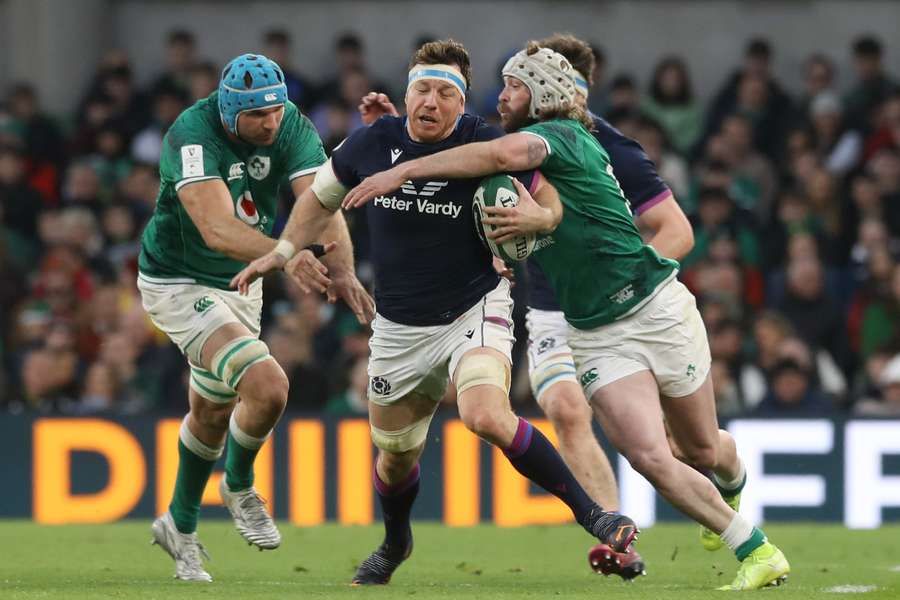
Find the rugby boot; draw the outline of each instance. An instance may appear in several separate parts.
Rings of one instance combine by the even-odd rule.
[[[775,546],[769,542],[765,542],[750,553],[741,563],[737,575],[731,584],[716,589],[724,591],[745,591],[778,586],[786,582],[790,569],[790,565],[782,552]]]
[[[253,487],[235,492],[229,491],[224,476],[220,483],[219,491],[225,505],[233,517],[236,528],[243,538],[251,545],[257,546],[260,550],[277,548],[281,542],[281,536],[272,518],[265,509],[264,500]]]
[[[203,569],[202,559],[211,560],[200,542],[196,532],[185,534],[178,531],[170,513],[167,512],[154,521],[151,528],[153,537],[150,545],[158,545],[175,560],[176,570],[174,577],[181,580],[211,582],[213,578]]]

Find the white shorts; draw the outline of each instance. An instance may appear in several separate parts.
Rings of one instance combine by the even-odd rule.
[[[577,384],[578,380],[572,351],[568,343],[569,326],[562,311],[551,311],[529,308],[526,314],[526,326],[529,334],[528,342],[529,375],[533,396],[539,403],[544,392],[557,382],[568,381]]]
[[[588,399],[598,389],[626,376],[648,369],[654,374],[662,395],[675,398],[688,395],[696,391],[705,380],[710,370],[711,356],[705,328],[694,297],[680,281],[673,279],[662,287],[652,299],[635,313],[609,324],[590,330],[580,330],[569,326],[569,343],[573,352],[580,382]]]
[[[236,322],[245,325],[253,336],[259,337],[262,305],[262,279],[251,284],[248,295],[243,297],[238,291],[227,291],[194,283],[180,283],[176,280],[161,279],[139,274],[137,284],[141,294],[143,307],[155,325],[173,341],[193,365],[201,365],[202,348],[212,333],[224,324]]]
[[[411,326],[395,323],[377,314],[372,326],[373,334],[369,343],[371,352],[368,369],[370,379],[368,396],[370,401],[386,407],[414,391],[438,403],[443,396],[449,381],[463,355],[471,349],[485,347],[492,348],[500,352],[511,362],[511,352],[514,341],[512,314],[513,302],[510,296],[509,282],[502,278],[498,286],[452,323],[436,326]]]

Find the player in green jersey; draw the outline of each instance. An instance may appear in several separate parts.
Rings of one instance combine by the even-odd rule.
[[[166,134],[160,161],[160,189],[155,210],[143,234],[138,283],[144,307],[156,325],[178,345],[190,364],[189,412],[180,428],[178,473],[170,508],[152,524],[153,540],[175,559],[177,579],[212,581],[202,564],[203,549],[195,533],[202,496],[215,462],[227,447],[225,474],[219,491],[243,538],[263,550],[279,546],[281,537],[253,484],[253,463],[258,452],[276,424],[287,401],[288,379],[259,337],[262,290],[260,281],[246,297],[230,290],[227,284],[247,263],[275,249],[289,259],[292,267],[313,260],[314,254],[327,251],[332,280],[329,298],[343,297],[363,321],[371,310],[371,300],[354,275],[352,249],[343,219],[335,218],[324,238],[333,242],[300,252],[271,238],[281,180],[288,179],[295,197],[307,189],[325,156],[314,126],[287,100],[283,73],[276,63],[260,55],[245,54],[232,60],[223,71],[218,91],[184,111]]]
[[[344,208],[356,207],[407,179],[435,177],[470,177],[537,167],[557,189],[564,206],[564,216],[556,231],[542,242],[535,256],[551,283],[570,326],[570,341],[582,386],[612,443],[674,506],[718,534],[742,562],[736,579],[725,589],[754,589],[783,582],[790,569],[784,555],[724,500],[711,481],[673,456],[667,441],[662,416],[666,418],[676,444],[700,466],[713,470],[716,483],[726,491],[741,487],[746,476],[730,434],[718,430],[712,384],[709,377],[710,357],[705,330],[693,297],[676,278],[678,263],[661,257],[642,242],[605,152],[588,130],[591,124],[585,112],[575,104],[573,69],[562,55],[533,43],[506,63],[499,109],[505,130],[516,132],[490,142],[472,144],[404,163],[367,179],[344,197]],[[514,208],[499,211],[502,231],[518,233],[518,213]]]

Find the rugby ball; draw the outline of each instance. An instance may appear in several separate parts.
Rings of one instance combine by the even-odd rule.
[[[479,237],[492,254],[506,262],[523,261],[533,252],[537,235],[533,233],[516,237],[501,244],[500,245],[486,235],[499,227],[482,223],[483,209],[489,206],[515,207],[518,203],[518,194],[510,176],[503,174],[497,174],[486,178],[481,181],[473,197],[473,212],[476,230]]]

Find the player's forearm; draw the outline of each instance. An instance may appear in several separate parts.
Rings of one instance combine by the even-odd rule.
[[[322,258],[334,277],[355,273],[353,247],[345,219],[341,213],[337,212],[333,216],[325,230],[319,238],[319,243],[324,244],[333,241],[337,242],[337,247]]]
[[[404,163],[399,167],[407,179],[422,179],[432,177],[459,178],[467,178],[487,175],[503,170],[498,158],[494,141],[467,144]]]
[[[322,205],[312,190],[309,189],[298,197],[293,207],[284,230],[279,238],[291,242],[297,250],[301,249],[314,243],[321,238],[336,214]]]
[[[675,227],[665,227],[655,232],[649,241],[648,244],[654,248],[660,256],[677,260],[680,260],[690,252],[693,247],[694,241],[692,231],[689,229],[685,231]]]
[[[204,235],[204,240],[210,249],[242,262],[250,262],[266,254],[275,248],[276,241],[257,230],[232,217],[226,217],[212,223]]]

